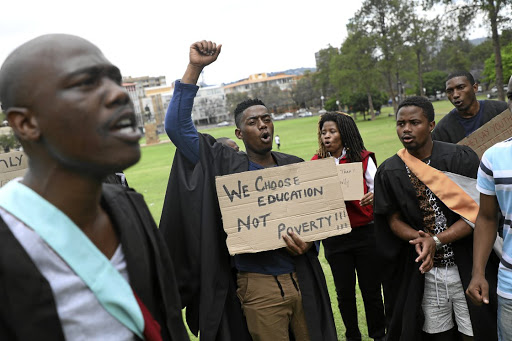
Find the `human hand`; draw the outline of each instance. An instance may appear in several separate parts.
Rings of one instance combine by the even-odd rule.
[[[189,64],[197,68],[201,69],[210,64],[214,62],[220,54],[222,46],[221,44],[217,45],[216,43],[209,41],[204,40],[197,42],[193,43],[190,47],[189,58]]]
[[[360,206],[373,205],[373,200],[374,196],[373,192],[369,192],[365,194],[360,201]]]
[[[435,242],[431,236],[423,231],[418,231],[418,237],[414,239],[409,241],[409,243],[414,245],[417,252],[419,256],[415,260],[415,262],[422,262],[422,263],[419,269],[422,274],[423,274],[431,270],[433,266],[433,262],[436,249],[436,245]]]
[[[300,236],[292,232],[288,232],[288,235],[283,235],[283,238],[287,246],[286,249],[291,255],[295,256],[299,255],[304,254],[310,249],[313,244],[313,242],[304,242]]]
[[[479,306],[483,303],[485,304],[489,304],[489,288],[488,283],[484,276],[473,276],[467,289],[466,294],[471,300],[474,304]]]

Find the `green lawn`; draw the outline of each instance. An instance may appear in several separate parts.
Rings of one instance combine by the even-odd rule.
[[[126,175],[130,185],[144,195],[146,201],[157,224],[160,218],[165,192],[175,150],[173,143],[161,143],[157,145],[142,147],[142,157],[140,162],[126,171]],[[281,152],[292,154],[308,160],[314,155],[318,147],[317,138],[317,128],[318,116],[293,119],[275,122],[275,133],[281,137]],[[400,149],[401,145],[396,135],[393,111],[391,107],[384,107],[381,114],[373,121],[363,121],[362,117],[358,117],[357,123],[367,149],[375,153],[379,164]],[[331,272],[322,252],[320,258],[328,284],[339,339],[344,339],[344,327],[337,306],[336,295]],[[229,137],[236,141],[243,150],[243,143],[235,138],[233,126],[205,130],[201,132],[210,134],[215,137]],[[367,335],[366,324],[361,296],[358,289],[358,302],[359,322],[363,340],[370,340]],[[438,101],[434,103],[437,121],[454,107],[447,101]],[[160,136],[160,141],[169,140],[167,136]]]

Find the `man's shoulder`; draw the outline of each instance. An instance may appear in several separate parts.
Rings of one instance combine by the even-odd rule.
[[[496,100],[483,100],[484,107],[484,111],[487,112],[491,111],[493,114],[497,115],[499,114],[508,108],[507,102]]]
[[[502,155],[504,154],[508,157],[504,158],[507,162],[508,161],[512,162],[512,160],[509,160],[508,155],[509,157],[511,150],[512,152],[512,138],[509,138],[505,140],[497,143],[486,150],[483,157],[488,158],[495,155]]]
[[[432,156],[438,158],[451,158],[457,155],[460,155],[471,159],[478,160],[478,156],[473,149],[468,146],[464,145],[460,145],[458,144],[433,140],[434,143],[432,152]]]
[[[404,164],[403,162],[397,154],[395,154],[382,162],[378,168],[378,170],[381,174],[383,172],[396,170],[398,168],[402,168]]]
[[[293,155],[279,152],[276,152],[272,151],[272,154],[274,158],[278,165],[283,165],[301,162],[305,161],[303,159]]]
[[[140,206],[142,202],[146,207],[143,195],[139,193],[133,189],[122,185],[116,184],[102,183],[102,196],[106,202],[111,203],[115,202],[116,205],[124,206],[126,208],[127,205],[131,206],[135,205]],[[132,200],[129,200],[131,196]]]
[[[452,109],[451,111],[447,113],[444,117],[442,117],[436,125],[434,130],[440,128],[446,128],[447,125],[452,124],[455,122],[459,122],[457,120],[457,111],[456,109]]]

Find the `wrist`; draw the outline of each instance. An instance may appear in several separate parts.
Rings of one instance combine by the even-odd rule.
[[[433,237],[432,235],[433,241],[434,239],[436,251],[438,251],[442,249],[443,245],[443,244],[439,239],[437,236],[438,235],[434,235]]]
[[[181,80],[181,83],[190,84],[196,84],[203,69],[203,68],[204,67],[189,63],[185,72]]]

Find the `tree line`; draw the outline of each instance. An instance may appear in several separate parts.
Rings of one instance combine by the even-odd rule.
[[[464,70],[472,72],[485,91],[496,85],[498,98],[504,101],[505,95],[503,87],[512,73],[512,33],[510,15],[512,11],[512,0],[365,0],[347,25],[347,37],[339,48],[330,46],[320,51],[317,60],[317,69],[315,73],[306,72],[290,92],[282,92],[275,89],[265,89],[256,94],[233,95],[227,97],[229,110],[242,97],[259,97],[272,109],[293,104],[297,107],[320,106],[320,97],[324,97],[326,110],[337,110],[342,107],[354,112],[368,113],[373,119],[377,110],[389,101],[396,109],[399,101],[408,95],[418,95],[436,98],[439,92],[444,92],[446,78],[449,73]],[[490,37],[479,44],[472,44],[468,39],[470,32],[479,27],[485,27]]]

